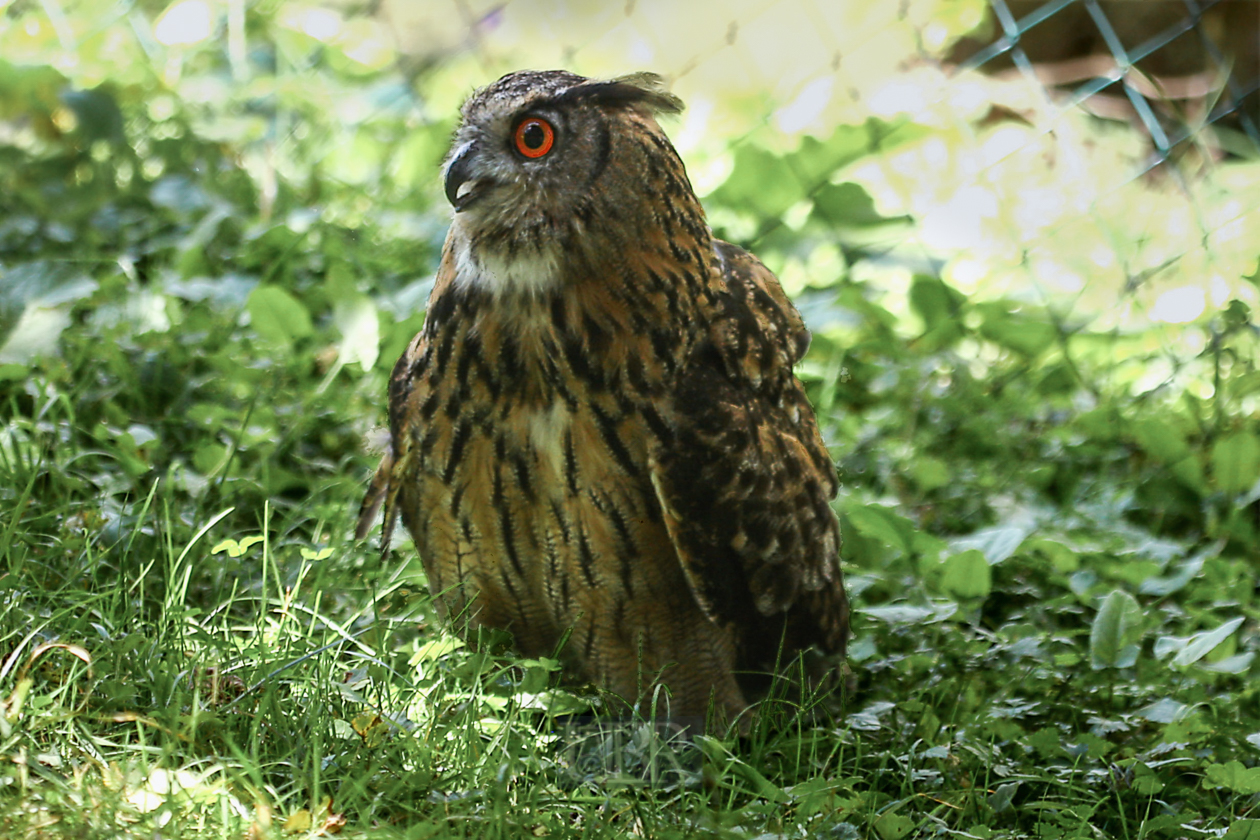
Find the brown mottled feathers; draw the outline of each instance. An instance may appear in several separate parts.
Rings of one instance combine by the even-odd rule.
[[[364,499],[358,534],[365,534],[380,507],[386,509],[385,542],[397,515],[415,538],[434,594],[462,632],[483,626],[510,630],[525,655],[561,654],[572,670],[635,703],[660,683],[668,687],[672,714],[702,717],[711,704],[729,720],[747,706],[748,672],[764,672],[810,646],[843,654],[849,610],[838,565],[839,531],[830,503],[838,486],[813,413],[791,369],[808,347],[809,335],[772,273],[746,251],[712,238],[682,165],[652,114],[681,107],[647,74],[605,82],[550,72],[512,74],[469,97],[445,170],[447,194],[457,208],[422,330],[399,360],[390,378],[390,447]],[[555,147],[535,160],[513,150],[519,127],[532,118],[554,127]]]
[[[843,651],[847,633],[848,608],[837,564],[839,532],[830,504],[838,489],[833,467],[802,387],[790,369],[808,347],[809,336],[795,308],[786,299],[776,278],[755,257],[728,243],[714,241],[727,289],[721,316],[711,324],[712,357],[686,367],[669,402],[668,415],[676,432],[674,442],[653,450],[652,477],[665,511],[665,520],[698,603],[710,618],[751,628],[762,625],[767,633],[745,633],[749,639],[770,640],[772,647],[756,657],[761,668],[773,666],[779,642],[778,625],[765,619],[787,614],[789,638],[797,649],[816,643],[828,651]]]

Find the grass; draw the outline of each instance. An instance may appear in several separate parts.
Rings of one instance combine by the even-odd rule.
[[[876,311],[855,336],[817,341],[814,369],[848,368],[848,376],[811,385],[837,394],[826,423],[847,481],[842,501],[846,571],[858,608],[849,687],[830,697],[768,702],[749,735],[683,740],[635,723],[598,722],[606,699],[560,681],[555,661],[520,661],[505,647],[473,650],[449,635],[435,616],[413,548],[405,543],[383,558],[350,535],[369,460],[355,431],[376,416],[382,377],[339,372],[337,389],[317,389],[326,374],[293,350],[231,325],[236,313],[200,301],[185,305],[185,329],[130,334],[111,352],[89,317],[67,331],[63,357],[32,363],[29,377],[5,382],[7,415],[0,452],[3,663],[0,667],[0,832],[7,837],[295,836],[810,837],[1181,837],[1247,830],[1260,788],[1254,659],[1253,501],[1228,504],[1219,488],[1198,499],[1175,471],[1138,444],[1149,415],[1127,418],[1118,396],[1110,403],[1120,428],[1040,393],[1037,376],[1011,377],[1018,357],[934,391],[915,372],[926,364],[966,366],[956,347],[915,358],[880,330]],[[1234,417],[1222,438],[1185,438],[1205,462],[1248,421]],[[878,363],[900,372],[874,403],[861,377]],[[128,383],[155,358],[172,367],[153,388]],[[88,316],[135,290],[123,287],[76,304]],[[949,481],[913,467],[929,457]],[[240,380],[198,371],[223,366]]]

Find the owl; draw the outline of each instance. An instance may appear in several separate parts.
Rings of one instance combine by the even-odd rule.
[[[360,538],[385,505],[384,547],[398,515],[413,537],[437,602],[459,631],[507,630],[526,657],[558,656],[570,672],[642,707],[677,718],[731,721],[741,714],[775,668],[808,648],[843,657],[850,613],[838,562],[839,528],[830,504],[837,491],[836,474],[803,388],[792,372],[811,338],[775,276],[750,253],[713,237],[682,163],[655,116],[680,112],[681,104],[652,73],[599,81],[560,71],[511,73],[468,97],[443,170],[445,194],[455,211],[422,327],[393,369],[389,385],[390,444],[360,510]]]

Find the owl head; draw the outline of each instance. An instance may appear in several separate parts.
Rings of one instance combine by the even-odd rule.
[[[564,71],[523,71],[510,74],[471,95],[461,109],[462,118],[444,166],[445,193],[456,212],[453,230],[467,273],[507,274],[523,265],[542,275],[555,268],[555,251],[615,247],[609,236],[627,236],[652,217],[639,212],[651,199],[660,200],[684,185],[688,201],[695,202],[678,156],[653,116],[681,111],[681,100],[664,90],[659,76],[643,73],[610,80],[592,80]],[[498,285],[521,285],[504,275]],[[520,277],[527,286],[532,277]]]

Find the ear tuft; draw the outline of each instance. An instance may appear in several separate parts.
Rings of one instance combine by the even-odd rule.
[[[558,97],[559,100],[584,100],[596,102],[606,107],[623,108],[639,108],[653,114],[663,113],[674,114],[680,113],[684,107],[681,99],[666,89],[664,79],[656,73],[641,72],[604,81],[592,80],[570,88]]]

